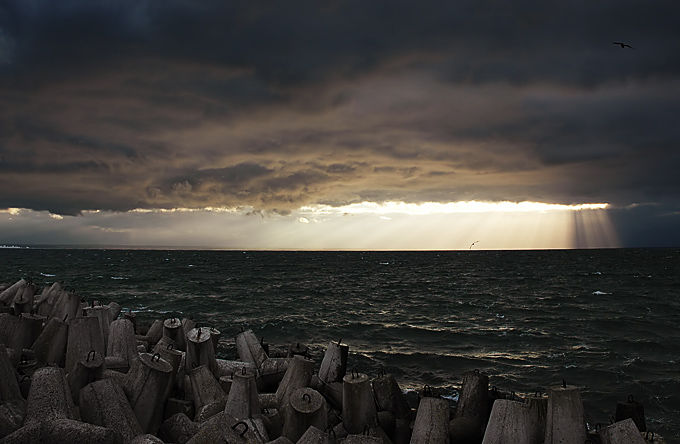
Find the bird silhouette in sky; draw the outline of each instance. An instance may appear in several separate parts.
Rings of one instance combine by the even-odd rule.
[[[475,241],[470,245],[469,249],[471,249],[475,244],[479,242],[479,240],[476,241]]]
[[[616,44],[621,46],[621,48],[625,49],[627,47],[633,49],[634,49],[633,47],[627,44],[620,42],[613,42],[611,43]]]

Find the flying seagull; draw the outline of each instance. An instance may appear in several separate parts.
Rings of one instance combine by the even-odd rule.
[[[620,42],[613,42],[611,43],[616,44],[621,46],[621,48],[625,49],[627,47],[633,49],[634,49],[633,47],[627,44]]]
[[[475,241],[470,245],[469,249],[471,249],[475,244],[479,242],[479,240],[476,241]]]

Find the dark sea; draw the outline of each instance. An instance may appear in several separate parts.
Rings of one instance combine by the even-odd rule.
[[[374,376],[382,369],[394,375],[405,391],[437,386],[443,395],[455,398],[463,372],[478,369],[490,375],[490,384],[503,391],[531,394],[565,382],[581,387],[588,423],[608,425],[619,401],[626,401],[630,395],[644,406],[648,427],[672,442],[680,443],[680,249],[645,249],[415,252],[411,251],[352,252],[52,249],[0,249],[0,282],[14,282],[24,277],[44,286],[58,280],[88,300],[115,301],[138,314],[139,321],[192,316],[201,326],[212,326],[221,331],[220,358],[236,359],[234,337],[243,329],[251,329],[270,345],[270,355],[285,354],[291,342],[306,343],[319,363],[329,341],[341,339],[350,346],[349,367]]]

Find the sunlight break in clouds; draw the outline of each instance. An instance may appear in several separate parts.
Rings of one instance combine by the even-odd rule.
[[[607,204],[557,205],[527,202],[514,203],[508,202],[495,203],[473,202],[412,204],[400,202],[364,202],[338,207],[319,205],[300,208],[287,215],[253,211],[252,207],[156,210],[135,210],[128,212],[84,211],[81,217],[54,218],[50,213],[14,209],[0,211],[0,242],[32,244],[139,245],[153,247],[186,247],[240,249],[259,249],[458,250],[473,249],[530,249],[618,247],[618,239],[607,214]]]
[[[446,203],[429,202],[418,204],[399,202],[387,202],[383,203],[365,202],[336,207],[318,205],[301,207],[300,212],[305,212],[325,214],[338,213],[374,213],[378,214],[399,213],[416,215],[437,214],[466,213],[495,212],[528,212],[559,211],[572,210],[570,211],[605,209],[609,206],[601,203],[593,204],[565,205],[534,202],[492,202],[463,201]]]

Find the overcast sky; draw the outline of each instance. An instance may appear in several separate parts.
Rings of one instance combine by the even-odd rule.
[[[680,246],[680,8],[677,1],[411,1],[47,0],[0,0],[0,209],[22,209],[0,211],[0,243],[102,243],[222,246],[244,248],[385,248],[410,246],[374,240],[395,215],[345,217],[360,203],[534,202],[569,205],[607,203],[606,219],[616,241],[605,246]],[[308,208],[342,208],[330,226]],[[437,227],[454,227],[461,217],[442,212]],[[426,244],[446,249],[469,245],[477,234],[471,231],[459,244]],[[298,236],[282,244],[280,237],[295,224]],[[536,247],[519,243],[510,248]]]

